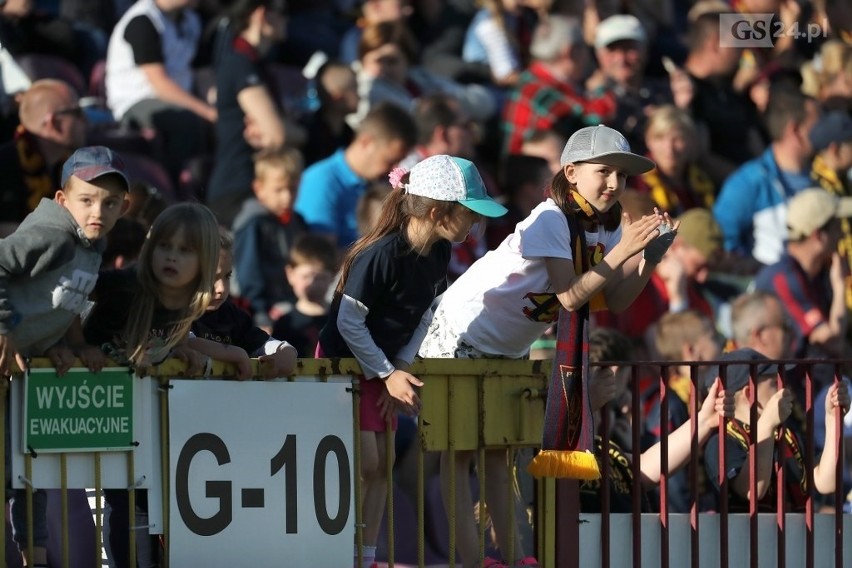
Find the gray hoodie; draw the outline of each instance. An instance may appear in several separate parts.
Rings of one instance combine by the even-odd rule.
[[[14,233],[0,241],[0,334],[12,337],[19,352],[27,356],[42,356],[46,350],[62,338],[75,316],[81,314],[89,303],[88,298],[96,283],[104,245],[103,240],[92,242],[87,238],[68,210],[52,200],[42,199],[36,209],[26,217]]]

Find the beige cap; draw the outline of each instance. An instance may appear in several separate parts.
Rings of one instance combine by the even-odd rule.
[[[723,0],[699,0],[689,9],[687,16],[688,22],[692,23],[707,14],[713,14],[730,13],[734,11],[730,4],[729,4]]]
[[[708,259],[712,258],[721,249],[723,242],[723,235],[720,227],[709,210],[697,207],[688,210],[676,218],[680,223],[677,233],[678,239],[687,245],[696,249]]]
[[[798,240],[808,237],[815,231],[826,225],[833,218],[839,218],[852,217],[852,197],[839,197],[819,188],[809,188],[801,191],[788,201],[787,226],[789,240]]]

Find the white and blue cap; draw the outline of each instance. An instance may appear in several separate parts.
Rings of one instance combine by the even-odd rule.
[[[633,153],[626,138],[618,131],[603,125],[580,128],[570,137],[563,150],[560,162],[562,166],[583,162],[588,162],[609,165],[619,169],[627,175],[638,175],[649,171],[655,168],[655,163],[646,157]]]
[[[488,195],[479,172],[473,163],[465,159],[442,154],[429,157],[415,165],[410,172],[409,181],[405,186],[405,191],[410,194],[421,196],[441,201],[455,201],[481,215],[488,217],[498,217],[507,213],[507,209]]]

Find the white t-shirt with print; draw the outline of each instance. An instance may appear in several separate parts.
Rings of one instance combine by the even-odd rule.
[[[434,358],[451,356],[459,342],[464,342],[485,353],[513,358],[523,357],[533,343],[552,324],[557,321],[560,304],[556,298],[546,269],[545,258],[573,259],[567,220],[562,212],[550,198],[536,207],[497,248],[475,262],[444,294],[419,352],[420,356]],[[600,227],[600,232],[586,232],[587,247],[592,250],[590,257],[593,266],[621,239],[621,227],[611,232]]]

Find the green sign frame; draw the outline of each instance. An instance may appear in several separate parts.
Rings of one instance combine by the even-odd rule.
[[[134,375],[129,368],[107,368],[95,374],[85,368],[72,368],[62,376],[57,376],[55,369],[32,369],[25,375],[23,446],[25,453],[59,452],[125,451],[134,448]]]

